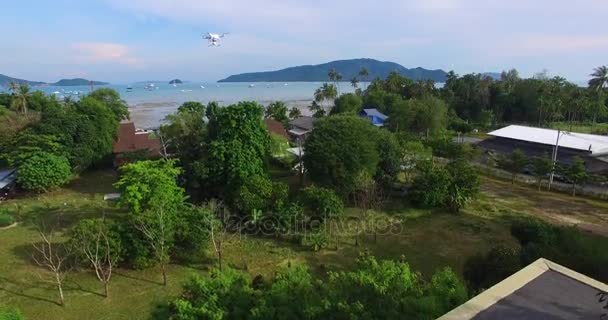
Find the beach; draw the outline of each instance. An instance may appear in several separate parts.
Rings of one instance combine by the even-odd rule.
[[[297,107],[303,115],[311,115],[308,107],[312,103],[315,90],[321,86],[322,82],[292,82],[284,83],[272,82],[264,83],[260,82],[252,83],[222,83],[188,82],[176,85],[158,81],[154,82],[140,82],[133,84],[114,84],[94,87],[93,89],[104,88],[111,88],[117,91],[129,106],[130,116],[137,126],[141,128],[156,128],[168,114],[175,112],[180,105],[187,101],[196,101],[205,104],[215,100],[222,106],[233,104],[242,101],[254,101],[265,106],[275,101],[284,101],[289,108]],[[91,86],[37,86],[32,88],[32,91],[42,91],[48,94],[54,94],[58,99],[62,100],[66,98],[77,99],[89,93]],[[354,88],[347,82],[339,82],[339,93],[345,93],[354,92]],[[364,88],[366,84],[361,84]]]

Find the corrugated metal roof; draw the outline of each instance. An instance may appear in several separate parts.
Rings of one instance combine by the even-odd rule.
[[[558,134],[558,130],[515,125],[511,125],[488,133],[488,135],[542,144],[555,146]],[[608,153],[608,136],[578,133],[565,131],[561,131],[559,142],[559,146],[577,150],[588,151],[593,155],[599,155]]]
[[[370,108],[372,109],[363,109],[363,112],[368,116],[375,116],[383,120],[385,120],[389,117],[388,116],[380,112],[375,108]]]

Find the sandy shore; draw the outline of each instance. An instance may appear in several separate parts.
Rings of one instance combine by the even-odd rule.
[[[138,128],[157,128],[166,116],[175,112],[178,108],[180,104],[176,102],[145,102],[141,103],[129,104],[130,117]],[[292,100],[290,101],[285,101],[289,108],[295,107],[299,109],[303,115],[310,115],[311,113],[308,107],[312,102],[312,100]],[[262,105],[266,106],[274,101],[257,101]]]

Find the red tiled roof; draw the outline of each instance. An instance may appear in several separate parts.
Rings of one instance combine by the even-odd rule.
[[[269,133],[273,133],[284,137],[288,140],[290,138],[283,124],[280,122],[273,119],[264,119],[267,129]]]
[[[120,124],[116,141],[114,142],[113,149],[113,153],[117,154],[136,151],[144,149],[148,149],[151,155],[158,155],[161,148],[159,139],[150,135],[148,132],[136,132],[135,127],[133,122],[122,121]]]

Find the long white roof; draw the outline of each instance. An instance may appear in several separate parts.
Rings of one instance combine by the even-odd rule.
[[[558,134],[558,130],[533,127],[515,125],[511,125],[488,133],[488,135],[542,144],[555,146]],[[599,155],[608,153],[608,136],[587,134],[565,131],[561,131],[559,142],[559,146],[577,150],[590,151],[592,155]]]

